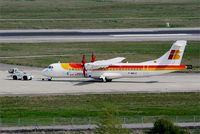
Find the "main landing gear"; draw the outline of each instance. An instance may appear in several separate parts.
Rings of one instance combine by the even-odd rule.
[[[111,82],[112,80],[113,79],[109,79],[103,76],[101,76],[100,79],[102,82]]]

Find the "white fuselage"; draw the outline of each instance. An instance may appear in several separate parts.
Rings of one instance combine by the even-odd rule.
[[[69,64],[74,65],[74,63],[54,63],[49,66],[49,68],[45,68],[42,72],[43,75],[49,78],[65,78],[72,77],[77,78],[88,77],[92,78],[97,79],[101,77],[104,77],[108,79],[125,78],[144,77],[150,76],[159,75],[172,72],[174,71],[181,70],[185,69],[185,65],[170,66],[166,65],[167,66],[153,65],[144,65],[136,63],[119,63],[111,66],[105,69],[87,70],[86,72],[86,76],[83,75],[83,69],[81,66],[81,64],[75,64],[79,67],[74,67],[68,66]],[[64,65],[61,64],[67,64],[66,68],[62,66]]]
[[[187,45],[187,41],[181,40],[179,40],[174,43],[173,44],[169,51],[167,51],[164,55],[157,59],[149,61],[138,63],[122,63],[122,61],[126,58],[122,57],[118,57],[106,60],[95,61],[93,56],[91,62],[87,63],[86,64],[85,55],[83,55],[82,62],[83,63],[56,63],[52,64],[47,68],[42,71],[43,75],[49,78],[53,78],[55,77],[59,78],[74,77],[88,77],[96,79],[100,79],[104,81],[109,81],[113,79],[120,78],[144,77],[148,76],[159,75],[175,71],[182,70],[186,69],[186,65],[182,65],[180,64],[182,59],[185,47]]]

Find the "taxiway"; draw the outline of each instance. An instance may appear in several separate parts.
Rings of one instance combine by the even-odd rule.
[[[94,94],[117,93],[130,93],[130,92],[134,93],[143,92],[150,93],[173,92],[200,92],[200,73],[173,73],[161,76],[157,76],[144,78],[118,79],[112,81],[114,82],[108,82],[106,83],[95,81],[91,79],[79,78],[80,79],[73,78],[59,79],[55,79],[51,81],[42,81],[42,77],[40,73],[41,69],[39,68],[24,67],[18,66],[18,68],[32,73],[34,75],[34,79],[31,81],[12,80],[7,78],[7,69],[14,66],[10,65],[0,64],[0,96],[13,96],[17,95],[21,96],[28,95],[53,95],[76,94]]]

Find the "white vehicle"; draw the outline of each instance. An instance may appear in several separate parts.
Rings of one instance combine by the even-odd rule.
[[[7,76],[11,78],[14,80],[32,80],[33,78],[34,77],[30,74],[25,73],[27,72],[19,71],[18,68],[12,68],[8,70],[8,73],[11,75]]]
[[[82,63],[55,63],[50,65],[42,71],[42,75],[47,77],[49,81],[53,78],[58,78],[77,77],[81,78],[82,77],[88,78],[99,79],[105,82],[108,82],[113,80],[111,79],[124,78],[131,78],[142,77],[158,75],[164,74],[176,71],[183,70],[187,69],[188,67],[190,68],[193,66],[182,65],[181,62],[184,51],[188,41],[180,40],[174,43],[169,51],[159,58],[154,60],[138,63],[122,63],[122,61],[126,58],[122,57],[119,57],[107,60],[104,60],[96,61],[96,58],[93,54],[91,62],[87,63],[86,62],[85,56],[83,55]]]

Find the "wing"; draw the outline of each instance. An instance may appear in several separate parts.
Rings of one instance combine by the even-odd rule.
[[[109,66],[117,63],[120,63],[126,58],[122,57],[117,57],[115,58],[106,60],[102,60],[89,63],[86,63],[85,66],[86,70],[90,70],[102,68],[105,68]]]

